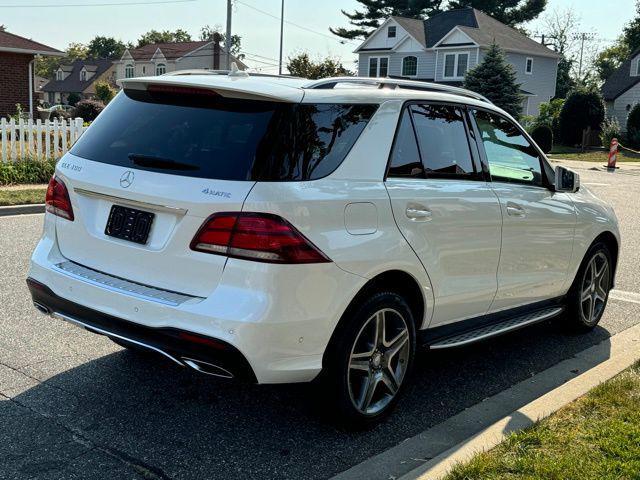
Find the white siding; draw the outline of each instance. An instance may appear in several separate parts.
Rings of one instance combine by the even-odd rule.
[[[617,98],[615,100],[611,106],[611,102],[607,102],[607,115],[617,118],[622,128],[622,130],[626,132],[626,125],[629,112],[626,107],[629,107],[629,111],[636,104],[640,103],[640,84],[637,84],[625,92]]]
[[[417,57],[417,76],[414,78],[425,80],[433,80],[435,71],[435,51],[421,51],[391,52],[380,52],[376,53],[372,52],[362,53],[359,55],[358,68],[358,76],[368,76],[369,62],[369,58],[376,57],[386,56],[390,58],[389,67],[389,76],[402,76],[402,59],[406,56],[412,55]]]
[[[406,30],[402,28],[399,24],[390,18],[389,22],[371,36],[362,47],[366,49],[393,48],[396,44],[404,39],[408,34]],[[387,30],[389,26],[396,26],[396,34],[395,38],[388,38]]]

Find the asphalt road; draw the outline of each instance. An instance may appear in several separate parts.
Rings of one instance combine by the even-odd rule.
[[[256,386],[227,383],[186,371],[157,358],[132,354],[105,339],[41,315],[31,305],[25,282],[29,256],[41,232],[42,215],[0,218],[0,479],[133,478],[157,479],[252,478],[326,478],[344,470],[553,365],[639,322],[640,302],[611,300],[600,327],[585,336],[565,335],[557,322],[544,324],[471,347],[420,355],[408,390],[394,415],[370,432],[350,433],[333,427],[314,400],[316,392],[309,386]],[[622,226],[623,246],[617,280],[617,290],[640,293],[640,221],[640,167],[625,168],[613,174],[588,170],[593,166],[571,162],[587,185],[614,204]]]

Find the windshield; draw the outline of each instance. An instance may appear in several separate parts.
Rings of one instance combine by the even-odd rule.
[[[121,166],[208,179],[278,181],[295,180],[314,180],[328,175],[339,166],[376,110],[378,105],[322,104],[296,104],[229,99],[216,95],[155,92],[128,90],[118,95],[71,149],[72,154],[91,160]]]

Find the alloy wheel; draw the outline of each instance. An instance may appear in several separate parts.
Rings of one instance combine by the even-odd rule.
[[[410,354],[410,343],[409,330],[405,319],[400,313],[392,309],[381,309],[372,315],[365,323],[358,334],[351,350],[348,368],[348,382],[350,398],[357,410],[366,415],[374,415],[384,410],[397,395],[407,370]]]
[[[600,251],[593,256],[585,270],[581,290],[580,303],[581,313],[585,322],[590,325],[598,321],[604,310],[610,285],[609,262],[605,254]]]

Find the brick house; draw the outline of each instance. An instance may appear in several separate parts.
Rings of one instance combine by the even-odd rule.
[[[64,56],[65,53],[45,45],[5,31],[0,31],[0,117],[16,114],[16,104],[20,103],[24,111],[30,111],[33,116],[35,106],[34,79],[34,63],[36,55],[49,56]]]

